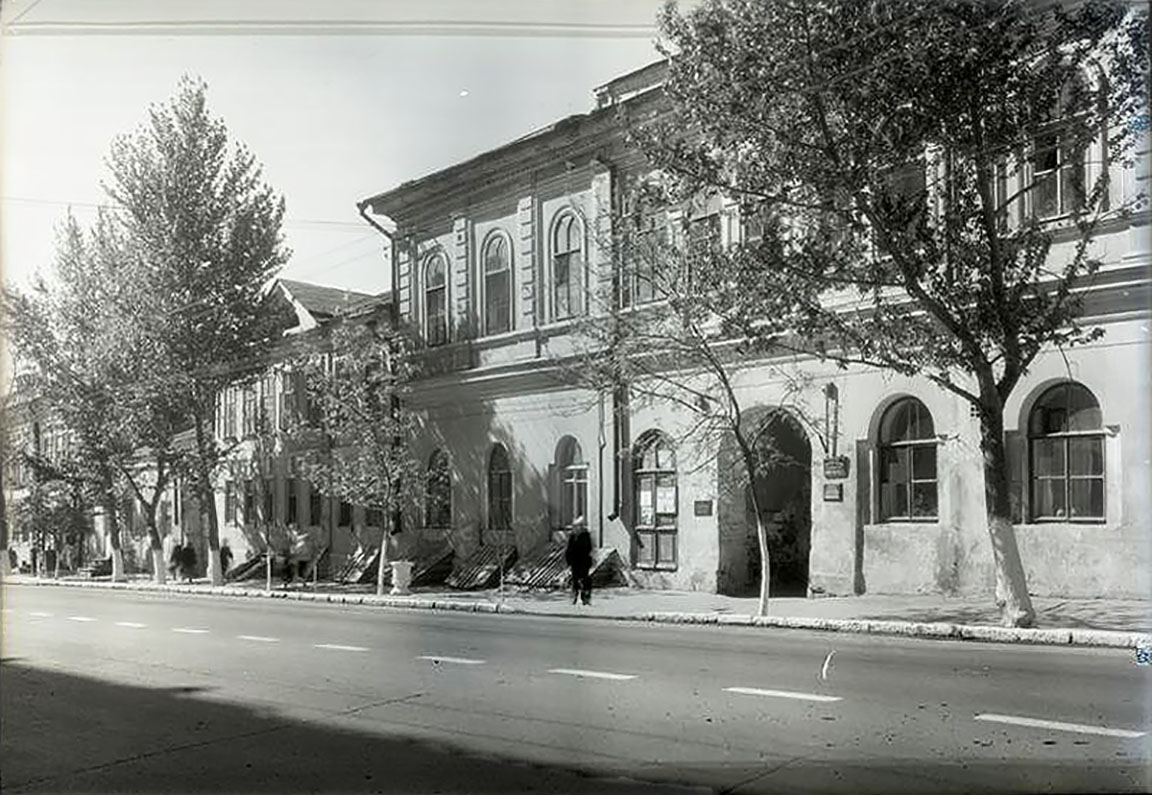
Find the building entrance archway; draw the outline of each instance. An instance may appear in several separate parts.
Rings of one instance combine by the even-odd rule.
[[[762,519],[767,530],[770,565],[770,596],[807,596],[811,530],[811,445],[804,430],[795,418],[782,409],[766,414],[759,427],[756,449],[760,460],[754,479],[754,488]],[[746,587],[751,594],[759,592],[761,576],[761,559],[752,499],[747,494],[745,507],[747,576]]]

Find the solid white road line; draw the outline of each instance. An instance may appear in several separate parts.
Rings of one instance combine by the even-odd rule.
[[[117,626],[132,628],[142,628],[146,627],[146,624],[136,622],[124,621],[115,622]]]
[[[324,649],[348,651],[364,652],[370,650],[367,648],[358,646],[335,644],[314,644],[314,647]]]
[[[266,643],[279,642],[278,638],[264,636],[246,635],[238,635],[237,638],[239,639],[257,642],[262,642]]]
[[[54,614],[50,612],[33,611],[29,614],[36,617],[52,617]]]
[[[67,616],[68,620],[79,622],[92,622],[97,620],[91,617],[83,616]]]
[[[724,691],[742,694],[821,702],[836,702],[842,700],[842,697],[791,691],[742,687],[727,687]]]
[[[1089,725],[1054,721],[1024,717],[984,713],[975,716],[975,720],[1070,732],[1132,739],[1142,737],[1147,733],[1142,732]]]
[[[172,631],[175,632],[189,634],[205,634],[210,631],[206,629],[196,628],[191,628],[181,627],[179,628],[173,628]]]
[[[628,680],[635,679],[637,675],[624,674],[577,669],[572,669],[558,668],[556,669],[549,669],[549,673],[562,674],[580,677],[605,679],[612,680]]]
[[[485,660],[434,655],[419,655],[417,659],[446,663],[464,665],[476,665],[485,664]]]

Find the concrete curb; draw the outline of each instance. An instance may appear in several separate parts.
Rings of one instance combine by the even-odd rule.
[[[840,619],[813,617],[762,616],[717,613],[651,612],[617,615],[576,615],[557,611],[528,609],[489,602],[368,594],[317,593],[304,591],[262,591],[225,586],[208,587],[173,584],[159,585],[149,582],[126,582],[122,583],[28,579],[13,581],[9,578],[4,584],[124,590],[192,596],[219,596],[235,598],[263,598],[408,609],[500,614],[540,615],[570,618],[586,617],[609,620],[672,624],[765,627],[937,639],[1022,644],[1122,648],[1152,647],[1152,633],[1072,628],[1013,628],[945,623],[863,619]]]

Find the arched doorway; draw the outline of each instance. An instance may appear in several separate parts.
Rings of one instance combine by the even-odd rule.
[[[767,530],[770,565],[770,596],[806,596],[811,532],[811,446],[806,433],[797,420],[786,411],[776,410],[765,414],[756,427],[757,470],[753,479],[755,492],[762,519]],[[746,499],[747,588],[752,594],[759,591],[761,575],[761,560],[752,499]]]

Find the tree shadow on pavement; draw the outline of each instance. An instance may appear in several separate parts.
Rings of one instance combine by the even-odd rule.
[[[1152,632],[1152,605],[1146,602],[1113,600],[1086,600],[1080,599],[1055,602],[1051,604],[1036,602],[1036,628],[1076,628],[1136,632]],[[892,610],[869,612],[862,616],[867,619],[949,623],[971,625],[998,625],[1000,617],[998,609],[993,605],[968,605],[919,606],[905,610]]]
[[[10,657],[3,661],[3,687],[0,693],[0,746],[4,759],[0,790],[8,792],[289,793],[463,792],[472,793],[536,792],[545,793],[651,793],[684,791],[676,786],[601,777],[579,770],[480,755],[445,743],[358,731],[285,716],[213,698],[212,688],[188,687],[149,688],[128,686],[36,666]]]

